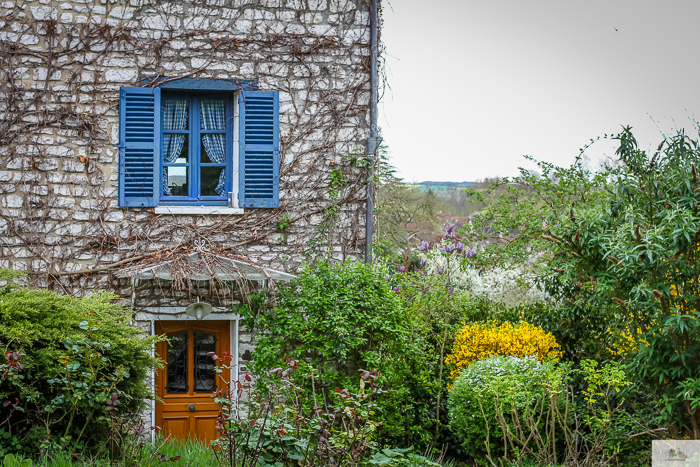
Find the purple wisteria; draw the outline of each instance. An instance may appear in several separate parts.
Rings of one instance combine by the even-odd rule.
[[[468,258],[473,257],[476,253],[476,249],[474,248],[469,249],[462,241],[462,236],[455,231],[455,224],[446,225],[444,237],[440,238],[436,238],[435,243],[433,243],[423,240],[417,248],[418,251],[422,253],[427,254],[433,251],[442,254],[450,255],[454,254],[459,255],[463,255]],[[421,267],[425,267],[424,261],[421,261]]]

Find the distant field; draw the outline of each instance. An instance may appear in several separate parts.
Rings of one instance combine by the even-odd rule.
[[[428,181],[423,182],[411,183],[406,183],[407,186],[415,187],[421,190],[426,190],[429,188],[434,191],[444,191],[456,189],[475,188],[479,185],[475,182],[450,182]]]

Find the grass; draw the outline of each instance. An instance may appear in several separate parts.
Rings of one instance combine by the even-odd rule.
[[[140,461],[136,461],[131,465],[142,467],[148,467],[165,464],[175,467],[217,467],[217,462],[212,450],[203,443],[197,440],[157,440],[153,443],[148,443],[144,446]],[[64,455],[50,455],[43,459],[34,462],[33,467],[103,467],[122,466],[121,461],[110,464],[109,460],[102,457],[84,457],[80,459],[69,459]],[[179,456],[178,460],[173,459]]]
[[[153,467],[165,465],[176,467],[217,467],[218,463],[212,449],[201,442],[196,440],[157,440],[153,443],[148,443],[143,447],[142,459],[126,465],[137,467]],[[120,467],[124,465],[120,460],[112,464],[105,457],[95,458],[84,456],[79,459],[70,459],[63,455],[53,455],[34,462],[32,467]],[[446,460],[441,462],[443,467],[456,467],[453,461]],[[435,456],[428,455],[428,459],[439,462]],[[0,458],[0,467],[3,463]]]

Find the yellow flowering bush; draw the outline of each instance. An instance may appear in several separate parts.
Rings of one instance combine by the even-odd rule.
[[[490,321],[470,324],[462,328],[457,334],[452,352],[446,359],[446,363],[452,367],[450,376],[452,380],[456,379],[462,369],[477,361],[481,360],[493,355],[526,357],[524,356],[534,356],[541,362],[547,359],[558,360],[561,356],[560,347],[551,333],[546,333],[542,328],[523,321],[516,324],[506,322],[499,325],[497,322]]]
[[[644,339],[645,333],[638,326],[634,332],[626,331],[622,331],[608,328],[608,332],[610,335],[610,341],[607,349],[611,356],[615,357],[626,354],[631,355],[637,351],[640,345],[646,345],[647,341]]]
[[[631,355],[637,352],[640,346],[649,344],[645,339],[646,333],[642,328],[637,326],[633,329],[608,328],[609,339],[607,347],[609,354],[613,357],[617,357],[624,354]],[[633,313],[629,313],[629,323],[640,322],[640,317]],[[650,324],[655,325],[657,320],[652,320]],[[671,292],[673,296],[674,290],[672,285]]]

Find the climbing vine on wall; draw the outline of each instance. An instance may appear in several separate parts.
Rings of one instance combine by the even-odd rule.
[[[359,150],[368,134],[369,73],[368,6],[364,1],[336,0],[194,0],[178,1],[142,0],[90,3],[52,1],[40,4],[28,0],[2,4],[0,26],[0,231],[4,239],[0,266],[26,271],[36,284],[72,294],[95,287],[119,289],[125,284],[114,275],[119,268],[192,253],[195,241],[206,241],[214,250],[239,255],[259,264],[292,271],[304,260],[325,254],[342,258],[362,255],[366,171],[345,156]],[[144,77],[169,81],[185,77],[257,80],[260,89],[280,91],[280,209],[250,209],[240,216],[165,216],[148,209],[125,210],[116,206],[118,155],[114,147],[118,132],[118,87],[138,85]],[[182,288],[187,267],[172,269]]]

